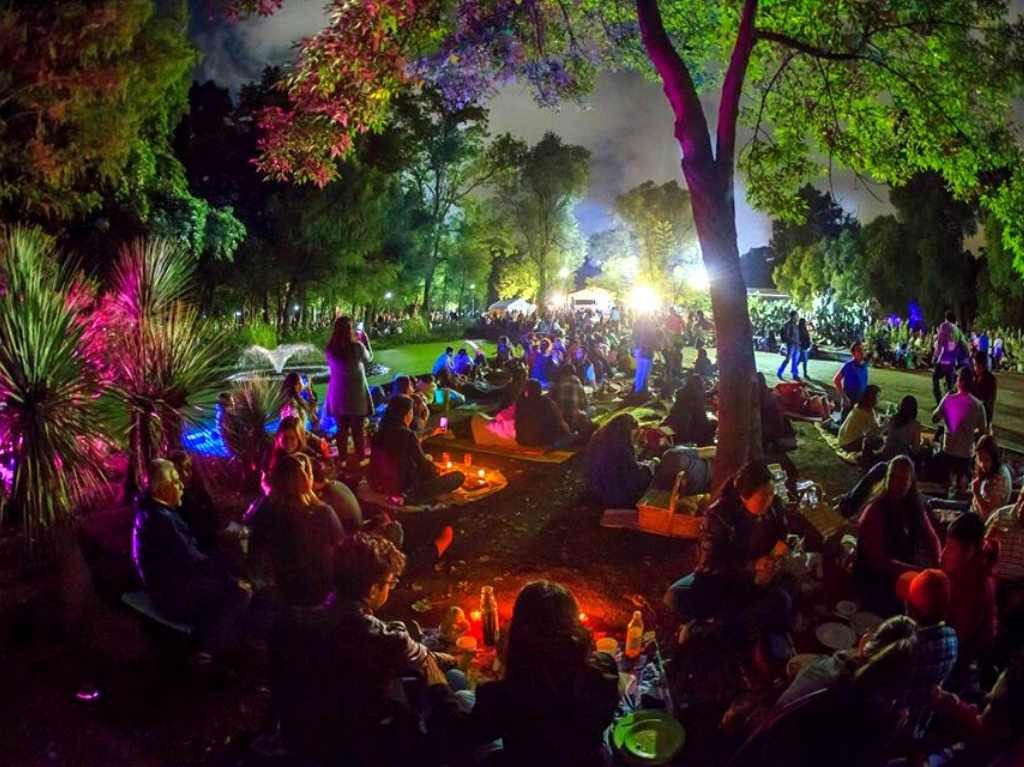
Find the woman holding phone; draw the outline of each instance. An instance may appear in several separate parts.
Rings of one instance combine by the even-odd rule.
[[[368,339],[363,333],[364,342],[357,339],[351,318],[343,316],[336,320],[331,338],[325,350],[325,355],[330,374],[325,403],[325,411],[334,418],[338,426],[337,439],[339,454],[346,457],[348,450],[348,435],[351,430],[355,450],[355,463],[361,462],[365,456],[365,443],[364,420],[373,413],[373,404],[366,378],[365,367],[373,358]]]

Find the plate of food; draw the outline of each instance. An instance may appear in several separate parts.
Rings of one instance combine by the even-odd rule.
[[[836,622],[828,622],[820,625],[816,629],[815,634],[819,642],[830,649],[835,650],[844,650],[853,647],[856,641],[856,635],[850,627],[844,624]]]

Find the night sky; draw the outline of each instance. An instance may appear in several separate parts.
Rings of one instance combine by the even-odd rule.
[[[583,231],[588,234],[613,225],[610,207],[616,195],[646,180],[681,180],[679,149],[672,132],[672,113],[659,86],[634,73],[620,72],[602,76],[586,110],[568,104],[557,111],[538,108],[527,91],[517,84],[504,89],[490,104],[492,133],[510,132],[532,142],[551,129],[568,141],[585,146],[592,154],[590,191],[576,212]],[[284,63],[289,59],[292,42],[322,29],[325,19],[322,0],[288,0],[276,15],[232,25],[208,17],[208,0],[193,0],[193,38],[205,55],[196,77],[201,80],[211,79],[233,89],[257,77],[266,63]],[[869,191],[849,173],[837,172],[833,176],[833,193],[846,209],[865,222],[888,210],[886,187],[880,186]],[[740,252],[767,243],[770,236],[770,220],[747,205],[740,177],[737,192],[737,221]],[[1024,0],[1013,1],[1017,13],[1024,12]],[[714,104],[718,94],[708,94],[709,104]],[[715,108],[707,110],[713,120]]]

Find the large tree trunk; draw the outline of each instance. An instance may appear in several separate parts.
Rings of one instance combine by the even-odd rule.
[[[756,369],[745,285],[740,268],[734,210],[728,195],[716,181],[716,168],[697,167],[683,160],[684,175],[691,195],[693,215],[706,269],[711,276],[710,291],[715,328],[719,371],[718,402],[718,450],[714,464],[714,485],[718,486],[748,460],[763,457],[758,418],[751,418],[751,413],[760,406],[753,398]]]
[[[720,369],[718,450],[714,464],[714,484],[716,488],[746,461],[763,455],[753,394],[756,369],[744,281],[740,271],[735,223],[734,180],[736,126],[746,69],[756,37],[754,25],[758,0],[744,0],[736,41],[723,82],[717,129],[717,147],[713,150],[710,129],[689,70],[664,29],[657,0],[636,0],[637,16],[645,49],[659,76],[676,118],[675,134],[683,153],[682,169],[690,195],[695,224],[709,278]]]

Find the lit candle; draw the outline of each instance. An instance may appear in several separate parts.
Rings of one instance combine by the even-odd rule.
[[[587,622],[588,618],[588,615],[584,612],[580,612],[578,617],[580,622],[583,623]]]
[[[482,480],[485,479],[486,474],[485,470],[482,468],[477,471],[477,474],[478,478]]]
[[[452,467],[452,463],[450,460],[446,462],[446,469],[451,469]]]
[[[471,621],[478,622],[482,619],[482,612],[479,610],[472,610],[470,614]]]

